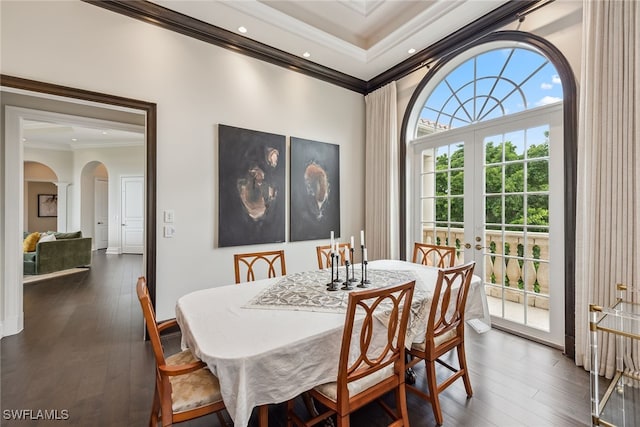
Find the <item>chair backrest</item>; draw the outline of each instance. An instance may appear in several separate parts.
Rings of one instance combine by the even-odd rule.
[[[337,397],[339,401],[349,396],[347,387],[349,383],[372,374],[392,364],[398,381],[404,381],[405,370],[404,349],[405,338],[415,281],[411,281],[405,284],[349,293],[349,297],[338,370],[337,387]],[[374,341],[373,336],[384,336],[385,340],[379,350],[374,350],[371,345]]]
[[[260,278],[271,278],[286,275],[286,268],[284,250],[278,250],[274,251],[269,251],[238,254],[234,254],[235,278],[236,283],[255,281],[257,276]],[[246,269],[246,275],[242,275],[240,271]]]
[[[413,258],[412,262],[441,268],[451,267],[455,266],[456,247],[443,246],[428,244],[415,242],[414,245]]]
[[[433,295],[427,326],[425,342],[434,344],[427,347],[433,350],[439,344],[448,342],[448,337],[464,338],[464,313],[466,302],[475,265],[475,260],[464,265],[443,269],[439,271]]]
[[[331,251],[331,245],[326,245],[322,246],[316,246],[318,266],[320,269],[329,268],[331,265],[331,261],[330,257]],[[339,243],[338,246],[338,251],[340,255],[340,266],[343,266],[345,261],[345,250],[350,250],[351,248],[350,243]]]
[[[153,306],[151,302],[145,277],[139,277],[136,286],[137,295],[142,309],[146,326],[152,345],[156,362],[158,366],[165,365],[165,359],[159,332],[156,321],[156,318]]]

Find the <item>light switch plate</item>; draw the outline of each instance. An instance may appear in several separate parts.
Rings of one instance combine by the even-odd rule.
[[[165,210],[164,213],[164,222],[167,223],[173,223],[174,221],[174,215],[175,215],[173,210]]]
[[[175,229],[174,226],[170,225],[164,225],[163,232],[164,230],[164,237],[167,238],[171,238],[173,237],[175,233]]]

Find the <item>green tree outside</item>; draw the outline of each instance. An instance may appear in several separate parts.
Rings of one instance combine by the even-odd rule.
[[[548,201],[549,179],[548,158],[549,154],[548,131],[545,131],[545,139],[543,143],[529,145],[525,153],[519,154],[515,145],[510,140],[503,143],[486,142],[485,147],[485,161],[486,221],[488,229],[501,229],[501,223],[515,225],[506,229],[519,231],[525,223],[525,214],[524,209],[526,196],[526,221],[529,231],[547,232],[549,223],[549,210]],[[437,157],[435,168],[436,221],[440,227],[450,223],[463,223],[464,217],[463,203],[464,181],[464,147],[460,144],[452,154],[443,153]],[[536,229],[535,225],[545,226]]]

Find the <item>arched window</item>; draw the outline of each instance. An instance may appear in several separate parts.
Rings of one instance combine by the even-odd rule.
[[[439,81],[423,105],[416,131],[416,136],[462,127],[541,106],[562,101],[562,85],[555,68],[546,57],[531,48],[519,46],[494,48],[480,53],[463,62]]]
[[[566,138],[563,120],[565,90],[561,76],[566,74],[566,69],[558,70],[547,54],[539,49],[538,44],[490,37],[468,49],[438,61],[420,84],[409,104],[402,129],[406,146],[406,184],[408,248],[416,241],[457,247],[458,262],[476,260],[476,272],[484,281],[493,322],[522,334],[562,346],[564,338],[564,203],[564,148]]]

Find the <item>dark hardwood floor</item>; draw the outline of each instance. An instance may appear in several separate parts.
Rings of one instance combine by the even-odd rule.
[[[133,255],[107,256],[101,251],[95,255],[91,270],[24,286],[25,329],[20,334],[0,340],[2,426],[74,425],[79,426],[147,426],[153,391],[154,363],[150,344],[144,341],[142,315],[134,290],[135,281],[142,271],[142,257]],[[441,395],[445,426],[590,426],[589,375],[557,350],[496,330],[480,335],[467,328],[467,357],[470,367],[474,397],[467,399],[462,382],[458,381]],[[7,410],[68,410],[68,419],[55,421],[24,421],[6,420]],[[411,426],[435,426],[430,405],[410,393],[408,399]],[[352,415],[353,426],[371,427],[387,425],[388,419],[378,405],[372,404]],[[286,426],[283,404],[270,407],[270,425]],[[215,415],[182,424],[188,426],[220,426]],[[167,353],[178,351],[180,342],[179,333],[165,337]],[[423,382],[423,369],[418,368],[418,382]],[[258,426],[254,415],[251,426]]]

